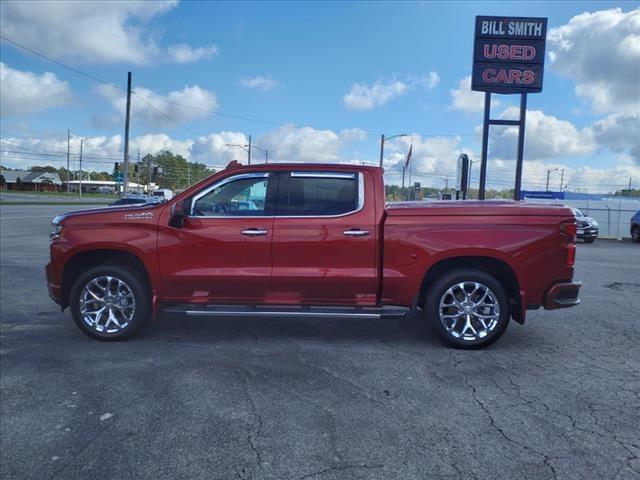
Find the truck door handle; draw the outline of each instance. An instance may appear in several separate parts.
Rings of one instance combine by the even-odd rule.
[[[254,228],[250,228],[241,231],[241,234],[247,236],[262,236],[267,234],[268,232],[267,230]]]
[[[347,230],[342,233],[347,236],[352,236],[356,237],[365,236],[369,235],[370,232],[366,230],[354,229],[350,229],[352,230]]]

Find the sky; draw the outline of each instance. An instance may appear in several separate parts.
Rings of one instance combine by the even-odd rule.
[[[133,75],[130,145],[132,158],[166,149],[219,169],[235,158],[246,163],[246,152],[226,144],[246,145],[251,134],[254,161],[264,161],[262,150],[268,150],[270,161],[379,163],[380,135],[409,134],[386,142],[384,163],[386,183],[400,184],[404,159],[412,144],[411,180],[438,187],[453,183],[460,152],[479,160],[484,94],[470,90],[475,15],[549,17],[543,92],[528,96],[523,189],[544,189],[549,169],[552,190],[562,185],[571,190],[605,192],[640,185],[640,2],[176,2],[162,2],[1,2],[0,7],[0,118],[1,137],[0,162],[6,168],[25,168],[34,165],[66,166],[67,129],[71,130],[71,168],[77,168],[80,138],[85,138],[83,169],[109,171],[122,159],[127,71]],[[513,187],[517,130],[513,127],[491,126],[487,186],[500,189]],[[494,95],[492,118],[517,118],[519,99],[518,95]],[[478,165],[472,166],[472,182],[477,182]]]

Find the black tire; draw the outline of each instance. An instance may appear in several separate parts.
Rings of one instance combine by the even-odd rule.
[[[636,225],[634,225],[631,232],[633,242],[640,243],[640,226]]]
[[[476,269],[457,269],[443,275],[434,282],[429,288],[425,305],[428,320],[438,335],[444,343],[455,348],[468,349],[479,349],[491,345],[503,335],[508,325],[510,317],[510,304],[504,286],[491,275]],[[445,294],[451,287],[464,282],[477,282],[489,288],[493,293],[499,307],[499,314],[494,326],[484,337],[472,340],[457,338],[447,330],[440,318],[440,302]],[[473,317],[475,322],[477,322],[477,317]]]
[[[80,275],[73,285],[70,294],[70,309],[75,323],[82,332],[92,338],[105,341],[114,341],[125,340],[132,337],[142,329],[151,318],[152,309],[150,289],[146,281],[129,268],[119,265],[106,264],[92,268]],[[103,276],[110,276],[115,277],[125,282],[132,292],[135,303],[135,308],[132,318],[128,322],[127,326],[116,332],[111,333],[101,332],[90,326],[84,321],[80,309],[80,297],[85,286],[94,279]]]
[[[585,243],[589,244],[594,243],[595,239],[595,237],[591,237],[593,238],[586,238],[584,239],[584,243]]]

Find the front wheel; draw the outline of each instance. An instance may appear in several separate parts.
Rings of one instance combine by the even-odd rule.
[[[640,242],[640,226],[636,225],[635,224],[632,230],[632,240],[637,243]]]
[[[595,239],[595,237],[590,237],[592,238],[586,238],[584,239],[584,243],[585,243],[589,244],[594,243]]]
[[[151,297],[149,289],[145,282],[137,275],[129,269],[118,265],[105,265],[91,268],[78,278],[71,289],[70,298],[70,307],[74,321],[81,331],[92,338],[109,341],[127,339],[139,331],[151,317]]]
[[[447,344],[456,348],[471,349],[483,348],[490,345],[500,338],[507,328],[510,316],[510,308],[508,298],[504,288],[494,277],[482,271],[474,269],[459,269],[445,274],[435,281],[429,289],[426,301],[427,314],[438,336]]]

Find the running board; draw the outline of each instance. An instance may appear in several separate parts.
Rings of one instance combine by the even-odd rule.
[[[170,304],[166,304],[161,307],[163,312],[177,314],[185,314],[189,316],[200,316],[247,317],[255,316],[264,317],[341,317],[367,319],[374,319],[398,317],[405,317],[410,310],[406,307],[385,306],[381,307],[342,307],[320,306],[248,306],[226,305]]]

